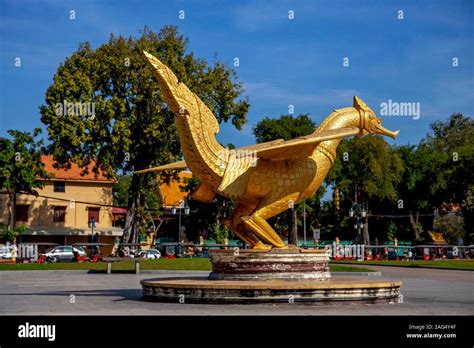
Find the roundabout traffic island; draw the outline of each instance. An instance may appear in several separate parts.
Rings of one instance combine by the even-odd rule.
[[[401,282],[397,281],[382,281],[371,278],[355,277],[339,277],[332,279],[329,270],[329,256],[326,250],[307,250],[296,248],[292,249],[273,249],[269,251],[242,250],[238,251],[230,250],[217,250],[211,252],[212,271],[208,277],[182,277],[147,279],[141,281],[144,299],[162,302],[197,303],[287,303],[299,302],[316,303],[349,302],[364,303],[394,303],[399,302]]]

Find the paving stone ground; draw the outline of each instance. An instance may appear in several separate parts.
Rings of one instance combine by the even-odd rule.
[[[227,305],[164,303],[148,302],[142,299],[140,280],[148,278],[190,276],[204,276],[209,272],[193,271],[162,271],[144,272],[140,275],[119,273],[108,275],[100,273],[89,273],[82,271],[0,271],[0,314],[5,315],[474,315],[474,271],[463,271],[369,266],[383,273],[379,279],[402,280],[403,303],[387,305],[342,304],[324,305],[291,304]],[[72,297],[76,302],[71,303]]]

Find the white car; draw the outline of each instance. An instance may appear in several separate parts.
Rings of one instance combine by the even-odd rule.
[[[143,250],[139,252],[138,257],[144,258],[147,259],[158,259],[161,257],[161,253],[156,249],[151,249],[147,250]]]
[[[11,246],[0,245],[0,258],[11,258]]]
[[[79,246],[63,245],[65,246],[58,246],[50,248],[44,253],[48,259],[54,262],[74,261],[75,258],[74,253],[76,251],[79,256],[83,257],[87,256],[87,255],[83,248]]]

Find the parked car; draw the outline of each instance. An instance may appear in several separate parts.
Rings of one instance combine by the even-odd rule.
[[[11,258],[11,246],[0,244],[0,258]]]
[[[71,262],[75,260],[74,252],[77,252],[78,256],[84,257],[88,256],[83,248],[79,246],[74,246],[66,245],[64,246],[56,246],[49,249],[44,253],[47,262]]]
[[[138,257],[144,258],[147,259],[158,259],[161,257],[161,253],[156,249],[151,249],[147,250],[142,250],[138,253]]]

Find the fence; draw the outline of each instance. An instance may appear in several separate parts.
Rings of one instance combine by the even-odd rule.
[[[27,259],[34,262],[38,260],[38,246],[37,244],[19,243],[17,249],[17,258],[20,259]]]

